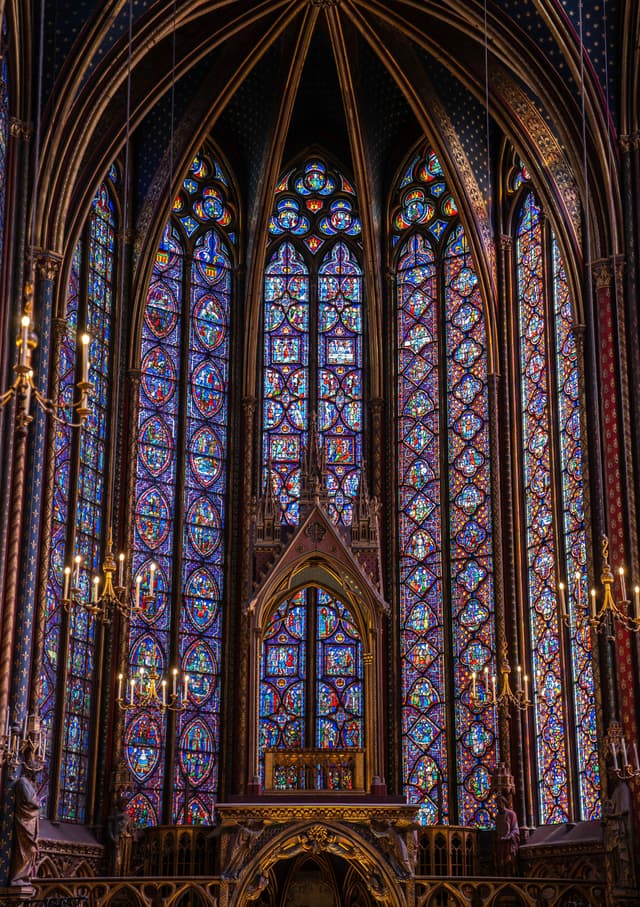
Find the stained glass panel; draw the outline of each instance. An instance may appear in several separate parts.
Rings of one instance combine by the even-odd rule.
[[[549,343],[546,329],[544,263],[540,209],[530,192],[523,202],[518,228],[516,253],[518,284],[523,446],[523,461],[525,481],[529,609],[531,617],[530,635],[535,695],[536,749],[539,775],[541,821],[546,824],[568,820],[568,786],[565,713],[560,660],[556,566],[556,537],[551,503],[552,471],[549,354]]]
[[[398,488],[401,644],[404,701],[402,718],[404,784],[408,801],[420,804],[420,820],[426,823],[453,822],[474,826],[489,826],[489,775],[496,761],[496,716],[492,709],[479,710],[470,700],[472,671],[495,670],[494,662],[489,429],[485,319],[477,275],[462,227],[457,222],[458,210],[435,152],[426,148],[402,174],[392,215],[393,239],[399,250],[396,267],[397,324]],[[456,770],[449,764],[448,738],[455,735]],[[455,697],[449,697],[446,675],[453,670]]]
[[[448,814],[448,769],[446,739],[446,704],[441,534],[440,514],[439,391],[438,353],[439,311],[438,284],[434,255],[428,240],[416,233],[401,250],[397,268],[398,470],[401,655],[404,698],[402,719],[403,733],[403,770],[406,795],[410,802],[420,804],[422,820],[431,823],[445,821]]]
[[[286,242],[274,253],[265,272],[263,414],[263,475],[266,483],[268,463],[270,465],[275,497],[280,500],[285,520],[293,524],[297,523],[301,457],[307,437],[309,375],[309,283],[308,270],[301,257],[290,243]]]
[[[182,586],[185,591],[180,614],[180,659],[183,673],[190,677],[188,707],[178,718],[178,762],[174,778],[174,822],[181,816],[211,824],[218,777],[221,635],[221,591],[223,587],[224,551],[223,544],[226,480],[222,455],[227,443],[227,395],[229,356],[229,325],[231,290],[231,264],[228,252],[217,231],[209,231],[196,242],[191,279],[191,329],[189,337],[189,387],[187,405],[185,484],[184,498],[186,514],[183,542]],[[216,374],[216,407],[204,413],[200,404],[199,377],[205,370]],[[200,808],[193,812],[190,805],[196,797]],[[185,793],[188,789],[189,802],[185,805]]]
[[[487,803],[491,774],[497,761],[497,716],[495,708],[476,709],[470,700],[469,678],[475,672],[487,684],[487,678],[496,674],[494,628],[490,451],[485,323],[478,279],[464,232],[458,225],[448,241],[444,263],[446,323],[448,449],[449,481],[449,552],[455,688],[462,692],[455,699],[456,747],[458,775],[458,820],[461,825],[487,827],[494,821]]]
[[[583,463],[578,362],[571,296],[559,246],[554,238],[552,243],[556,357],[557,369],[558,409],[568,601],[572,658],[573,695],[575,706],[575,733],[577,747],[581,818],[585,820],[599,819],[601,810],[600,785],[591,640],[591,633],[588,621],[589,614],[584,513]]]
[[[362,458],[362,333],[361,268],[345,243],[338,242],[324,259],[319,271],[318,290],[319,303],[318,318],[318,339],[319,373],[318,377],[319,427],[323,440],[328,475],[329,509],[332,520],[341,525],[350,526],[352,517],[352,503],[358,491]]]
[[[316,747],[324,749],[340,749],[364,746],[363,718],[362,645],[353,616],[343,604],[319,589],[317,599],[317,627],[318,649],[316,739]]]
[[[271,243],[264,288],[262,439],[263,487],[270,468],[275,497],[280,501],[284,522],[293,525],[298,523],[301,461],[306,446],[310,417],[318,416],[318,428],[326,463],[330,516],[338,525],[351,525],[352,503],[359,484],[362,459],[362,373],[363,361],[362,270],[358,259],[362,230],[353,187],[343,175],[315,156],[281,177],[268,227]]]
[[[133,577],[142,576],[140,610],[132,615],[130,630],[130,670],[134,675],[142,665],[149,669],[153,666],[161,674],[169,669],[169,636],[174,532],[173,521],[176,504],[176,439],[178,435],[179,401],[178,378],[174,364],[180,362],[184,265],[184,252],[179,235],[166,227],[155,260],[144,312],[141,353],[142,371],[138,422],[139,452],[136,468],[136,495],[133,570]],[[125,758],[136,782],[134,792],[141,807],[136,813],[138,822],[143,816],[148,824],[157,824],[161,819],[162,788],[164,767],[162,753],[165,746],[166,722],[151,711],[142,709],[127,713],[125,728]],[[150,594],[150,565],[156,564],[154,595]]]
[[[79,242],[74,250],[67,288],[67,302],[64,332],[61,339],[58,367],[58,400],[59,414],[65,420],[55,423],[54,456],[54,478],[50,549],[45,603],[43,664],[41,682],[40,714],[44,725],[49,728],[53,728],[56,718],[56,704],[57,680],[60,664],[61,629],[65,613],[62,606],[63,583],[69,504],[69,482],[72,459],[72,430],[67,423],[72,421],[75,377],[75,362],[80,272],[82,257],[82,247]],[[42,810],[47,811],[50,775],[50,764],[46,763],[40,778]]]
[[[174,217],[166,228],[157,255],[145,308],[142,338],[135,527],[134,575],[141,575],[143,592],[148,586],[151,562],[157,564],[155,596],[142,595],[142,607],[133,619],[130,641],[130,665],[153,664],[161,675],[178,664],[181,683],[189,677],[185,708],[175,716],[175,758],[169,766],[164,757],[168,745],[166,720],[148,710],[134,710],[128,719],[125,754],[137,783],[130,810],[137,824],[178,823],[211,825],[218,784],[222,611],[224,588],[224,544],[232,262],[235,215],[227,176],[213,156],[203,151],[194,158],[173,205]],[[169,816],[162,815],[162,789],[168,780],[172,791]],[[179,610],[172,614],[173,600]]]

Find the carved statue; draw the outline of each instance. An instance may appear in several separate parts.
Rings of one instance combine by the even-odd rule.
[[[131,838],[131,820],[127,810],[127,798],[120,793],[117,797],[113,812],[107,819],[106,832],[107,842],[109,846],[109,866],[111,874],[117,876],[123,874],[125,860],[124,855],[126,839]]]
[[[380,842],[381,849],[387,856],[396,873],[402,878],[413,877],[414,869],[404,837],[392,824],[385,820],[372,819],[370,827],[373,834]]]
[[[226,865],[222,874],[223,878],[230,879],[237,878],[246,861],[247,856],[252,844],[262,835],[265,827],[264,822],[260,821],[250,822],[245,825],[239,824],[232,830],[232,835],[227,846],[226,857]]]
[[[623,780],[617,780],[610,799],[604,802],[603,807],[604,845],[615,887],[626,888],[633,888],[635,883],[632,854],[633,853],[631,823],[631,794],[628,784]]]
[[[499,874],[514,875],[516,867],[516,860],[520,842],[519,826],[515,811],[510,808],[504,795],[500,794],[496,798],[497,813],[496,818],[496,869]]]
[[[245,895],[247,901],[253,901],[259,898],[263,890],[267,887],[269,880],[268,875],[258,872],[254,877],[247,887]]]
[[[34,784],[35,776],[35,771],[29,764],[25,764],[22,774],[16,783],[15,790],[14,829],[10,879],[10,885],[15,886],[31,886],[31,880],[36,873],[38,851],[39,817],[40,801]]]

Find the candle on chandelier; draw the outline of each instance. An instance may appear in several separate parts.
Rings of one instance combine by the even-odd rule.
[[[185,673],[184,678],[184,686],[183,703],[186,704],[188,700],[189,677],[189,675]]]
[[[119,553],[119,563],[118,584],[120,588],[124,588],[124,565],[125,557],[124,553]]]
[[[81,335],[82,353],[82,360],[81,383],[88,383],[89,361],[89,352],[90,336],[86,333]]]
[[[477,689],[476,688],[476,671],[472,672],[472,698],[476,698]]]
[[[618,570],[620,582],[621,598],[623,602],[627,600],[626,592],[626,588],[624,576],[624,569],[621,565]]]
[[[7,708],[6,720],[5,727],[5,738],[8,738],[10,734],[10,710],[8,706]]]
[[[628,756],[627,753],[626,740],[624,736],[621,736],[621,748],[623,760],[623,768],[627,768],[629,764]]]
[[[610,744],[611,754],[612,752],[613,766],[614,770],[617,771],[619,770],[619,765],[618,765],[616,748],[614,740],[611,740]]]
[[[634,588],[634,615],[636,620],[640,620],[640,588],[637,584]]]
[[[24,366],[27,364],[28,352],[28,339],[30,324],[30,317],[26,314],[21,317],[21,339],[20,360],[20,364]]]
[[[484,678],[485,692],[488,698],[489,690],[489,667],[485,665],[484,670]]]
[[[177,677],[178,671],[175,667],[172,672],[172,697],[175,699],[177,695]]]
[[[528,691],[528,682],[529,680],[528,675],[524,674],[524,698],[525,702],[528,702],[529,698]]]
[[[131,678],[129,685],[129,704],[132,704],[134,699],[135,683],[135,676]]]
[[[166,707],[167,704],[166,699],[166,688],[167,682],[165,678],[163,678],[161,682],[162,692],[162,707]]]
[[[67,566],[64,569],[64,583],[63,600],[67,601],[69,598],[70,585],[71,573],[71,567]]]
[[[98,600],[98,590],[100,579],[98,575],[93,578],[93,585],[92,602],[97,604]]]
[[[581,579],[581,571],[577,568],[575,572],[576,592],[576,600],[579,605],[582,596]]]
[[[75,572],[73,584],[73,589],[79,589],[80,579],[80,569],[82,561],[82,557],[79,554],[74,557],[75,568]]]
[[[140,610],[140,595],[142,578],[139,574],[136,578],[135,604],[136,613]]]
[[[517,665],[516,674],[516,691],[521,693],[522,689],[522,669],[520,665]]]
[[[122,693],[123,675],[121,672],[118,676],[118,690],[117,697],[118,701],[122,701]]]
[[[494,705],[497,701],[496,690],[496,676],[494,673],[491,678],[492,686],[492,693],[493,701]]]
[[[150,564],[149,591],[149,595],[152,599],[154,595],[155,583],[155,573],[157,566],[154,561]]]
[[[566,605],[565,588],[564,582],[560,582],[559,585],[561,613],[562,618],[565,619],[568,617]]]
[[[596,601],[596,592],[595,588],[591,588],[591,617],[594,621],[597,616]]]
[[[640,774],[640,760],[639,760],[637,744],[638,743],[634,742],[633,747],[635,767],[635,771]]]

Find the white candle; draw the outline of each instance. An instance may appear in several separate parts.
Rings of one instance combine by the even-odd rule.
[[[581,581],[581,573],[578,568],[575,573],[576,589],[576,600],[579,605],[582,596]]]
[[[627,601],[626,593],[626,589],[624,575],[624,568],[620,567],[618,571],[619,575],[620,582],[621,596],[622,601]]]
[[[637,744],[638,743],[634,742],[633,747],[635,767],[635,771],[640,774],[640,762],[638,754]]]
[[[93,578],[93,594],[92,601],[97,604],[98,598],[98,590],[100,579],[98,575]]]
[[[71,567],[67,566],[64,569],[64,585],[63,598],[66,602],[69,598],[70,585],[71,571]]]
[[[28,714],[25,714],[25,716],[23,724],[22,739],[26,740],[27,736],[28,722]]]
[[[614,771],[618,771],[619,767],[618,765],[616,749],[615,743],[612,739],[610,745],[612,755]]]
[[[517,666],[516,680],[516,684],[517,684],[516,688],[517,692],[522,692],[522,670],[520,665]]]
[[[118,584],[121,589],[124,585],[124,565],[125,557],[124,553],[119,553],[119,565]]]
[[[154,595],[155,579],[155,573],[157,566],[153,561],[150,565],[149,591],[149,595],[152,599]]]
[[[80,577],[80,569],[82,561],[82,557],[80,555],[76,555],[74,559],[75,565],[75,571],[73,587],[75,589],[79,589]]]
[[[488,666],[485,666],[484,671],[484,678],[485,692],[488,698],[489,690],[489,670]]]
[[[623,761],[623,768],[627,768],[629,764],[627,752],[626,741],[625,736],[621,736],[621,746]]]
[[[7,709],[5,727],[5,737],[7,738],[9,737],[10,729],[10,711],[8,707]]]
[[[122,693],[123,675],[121,672],[118,676],[118,690],[117,697],[118,701],[122,701]]]
[[[593,587],[591,590],[591,617],[594,621],[597,616],[596,601],[596,591]]]
[[[524,700],[527,701],[529,700],[528,691],[528,675],[524,674]]]
[[[89,359],[89,349],[90,339],[89,334],[85,333],[81,335],[82,353],[82,364],[81,383],[88,383]]]
[[[135,676],[131,678],[129,688],[129,703],[132,704],[133,702],[134,697],[135,681]]]
[[[176,668],[174,668],[172,674],[172,696],[175,698],[177,694],[177,676],[178,672]]]
[[[138,611],[140,610],[140,594],[142,578],[139,574],[136,578],[135,604],[135,610]]]
[[[635,610],[634,615],[636,620],[640,620],[640,588],[637,584],[634,588],[634,604]]]
[[[184,690],[183,701],[186,705],[188,698],[189,676],[190,675],[186,674],[184,676]]]
[[[472,672],[472,698],[475,699],[477,690],[476,689],[476,671]]]
[[[167,683],[166,679],[163,678],[161,683],[162,689],[162,703],[163,707],[166,707],[166,687]]]
[[[491,679],[492,683],[492,691],[493,701],[494,705],[497,701],[496,690],[496,675],[494,674]]]
[[[562,581],[559,584],[560,601],[561,611],[561,615],[563,619],[567,618],[567,613],[565,593],[565,585]]]
[[[20,362],[23,366],[27,364],[28,354],[28,339],[30,324],[30,317],[26,314],[21,317],[21,339]]]

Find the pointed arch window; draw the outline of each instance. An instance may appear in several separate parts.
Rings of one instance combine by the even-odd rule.
[[[487,803],[490,775],[497,758],[497,730],[494,710],[473,710],[470,699],[472,674],[495,673],[491,483],[486,325],[478,278],[457,207],[436,154],[428,147],[409,162],[397,186],[391,225],[396,285],[397,464],[401,640],[403,772],[406,797],[419,805],[422,822],[487,826],[491,821]]]
[[[212,153],[197,154],[176,200],[158,248],[143,313],[134,524],[134,575],[143,577],[142,608],[131,620],[129,660],[132,674],[152,666],[162,675],[173,665],[190,678],[187,708],[174,716],[143,708],[128,714],[125,729],[125,759],[136,784],[129,808],[139,826],[160,823],[211,824],[218,785],[222,614],[224,590],[225,512],[226,508],[229,358],[236,209],[229,178]],[[155,595],[148,594],[147,578],[155,563]]]
[[[562,255],[554,233],[546,223],[525,168],[520,163],[511,187],[520,193],[515,220],[515,259],[518,311],[517,338],[520,369],[520,453],[525,495],[524,520],[525,532],[526,612],[529,616],[528,639],[534,687],[535,758],[539,795],[538,808],[540,821],[545,824],[598,817],[600,800],[593,671],[588,614],[588,583],[586,571],[586,539],[584,522],[583,451],[578,353],[571,294]],[[569,617],[568,634],[560,625],[559,605],[560,581],[565,583]]]
[[[353,501],[358,489],[362,459],[363,405],[363,307],[361,232],[354,189],[348,180],[317,156],[285,174],[280,180],[268,228],[269,240],[264,285],[263,391],[262,412],[262,459],[263,483],[270,477],[286,523],[297,524],[301,462],[309,435],[310,419],[317,414],[328,485],[330,514],[334,522],[347,527],[351,522]]]
[[[321,588],[311,587],[284,601],[273,610],[263,635],[260,686],[260,750],[263,771],[264,751],[268,749],[286,750],[307,749],[343,751],[362,747],[364,743],[363,682],[363,645],[354,615],[344,603]],[[353,789],[355,779],[353,773],[334,777],[310,778],[299,762],[276,767],[275,776],[270,782],[278,790],[306,788]]]
[[[89,380],[92,385],[90,415],[81,433],[75,432],[65,423],[56,423],[54,440],[55,472],[45,610],[45,629],[40,708],[45,728],[61,727],[61,746],[54,765],[51,761],[42,772],[42,804],[52,819],[85,822],[91,760],[96,757],[92,749],[96,624],[85,609],[75,607],[68,616],[62,607],[63,571],[76,555],[81,558],[80,593],[87,602],[91,598],[90,578],[99,572],[103,531],[103,513],[106,494],[105,463],[110,431],[110,405],[116,262],[117,199],[120,174],[114,164],[94,198],[85,230],[74,251],[68,281],[65,327],[56,366],[59,409],[67,423],[74,421],[74,387],[79,379],[78,326],[83,324],[91,338]]]

